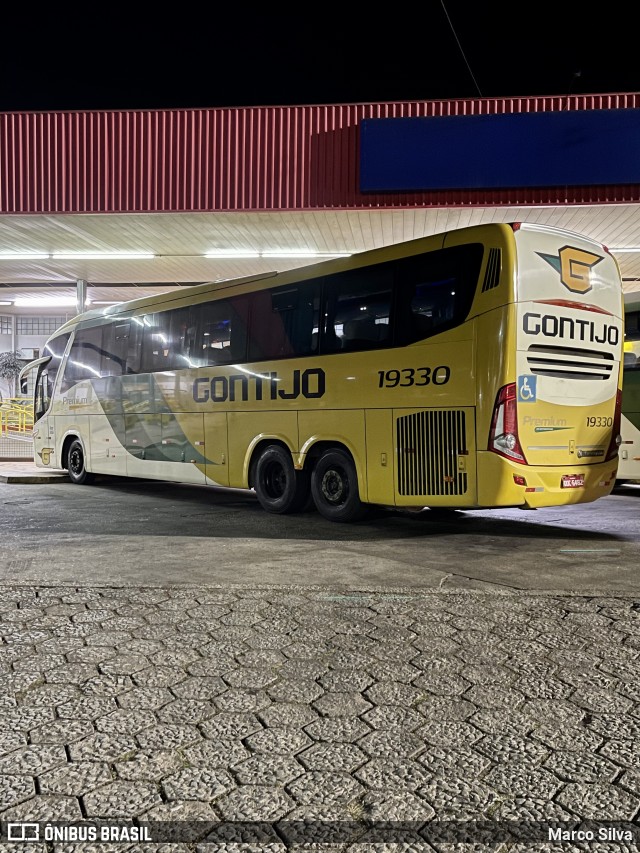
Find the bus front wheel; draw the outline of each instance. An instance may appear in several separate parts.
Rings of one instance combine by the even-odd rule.
[[[328,450],[320,457],[313,470],[311,481],[311,490],[314,502],[319,513],[327,519],[338,522],[350,522],[359,520],[365,516],[368,507],[360,500],[355,466],[349,454],[337,448]]]
[[[80,484],[89,484],[94,480],[93,475],[86,470],[84,449],[80,440],[76,439],[70,444],[67,455],[67,466],[69,477],[73,483]]]
[[[270,445],[260,455],[256,464],[254,480],[254,488],[259,502],[266,511],[279,514],[298,512],[306,508],[309,496],[309,484],[307,472],[295,470],[290,451],[279,445]]]

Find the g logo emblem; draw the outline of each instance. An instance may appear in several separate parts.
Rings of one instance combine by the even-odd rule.
[[[561,281],[571,292],[586,293],[592,286],[590,279],[590,270],[604,258],[589,252],[566,246],[561,249],[559,253],[561,269]]]
[[[598,263],[603,260],[602,256],[570,246],[565,246],[559,250],[558,256],[548,255],[541,253],[536,253],[554,268],[560,275],[561,282],[568,290],[578,293],[586,293],[592,288],[590,272],[592,268]]]

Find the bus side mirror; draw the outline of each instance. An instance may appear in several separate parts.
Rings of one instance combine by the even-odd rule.
[[[28,390],[28,379],[26,376],[20,379],[20,393],[26,395]]]

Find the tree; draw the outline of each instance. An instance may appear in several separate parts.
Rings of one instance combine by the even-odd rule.
[[[15,381],[25,362],[21,360],[23,354],[19,351],[8,352],[0,353],[0,379],[5,380],[8,385],[9,391],[9,396],[12,396],[14,392]]]

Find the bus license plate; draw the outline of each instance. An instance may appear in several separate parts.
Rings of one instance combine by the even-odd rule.
[[[584,487],[584,475],[580,474],[572,474],[570,475],[563,475],[561,479],[561,488],[577,488]]]

